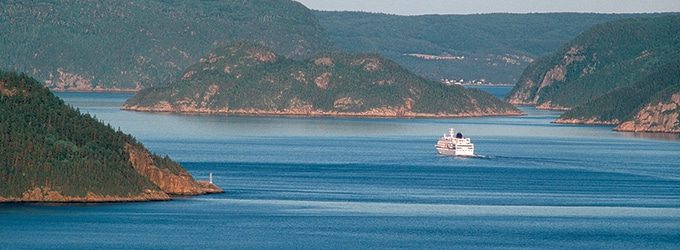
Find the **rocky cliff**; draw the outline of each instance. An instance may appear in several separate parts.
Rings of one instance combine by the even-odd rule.
[[[223,190],[211,183],[204,181],[195,181],[191,175],[187,171],[180,167],[173,173],[169,168],[159,168],[156,162],[150,153],[142,147],[128,144],[126,149],[129,153],[130,161],[135,169],[141,174],[149,178],[154,183],[164,192],[170,195],[192,196],[223,192]]]
[[[245,42],[239,42],[213,50],[183,72],[180,78],[163,86],[144,89],[124,103],[123,110],[158,112],[205,113],[244,115],[331,116],[378,117],[453,117],[503,115],[523,115],[521,111],[485,92],[456,86],[448,86],[418,76],[380,55],[361,53],[327,53],[302,61],[293,60],[280,56],[266,46]]]
[[[618,131],[639,132],[653,132],[676,133],[680,133],[680,87],[665,96],[668,96],[663,100],[651,102],[645,105],[636,113],[634,115],[632,119],[624,122],[617,126],[614,130]]]

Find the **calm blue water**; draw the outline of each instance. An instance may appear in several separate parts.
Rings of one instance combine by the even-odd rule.
[[[375,248],[540,248],[677,249],[680,245],[680,138],[676,135],[617,134],[608,127],[550,124],[561,113],[523,108],[529,116],[452,119],[390,119],[268,118],[159,114],[119,111],[128,94],[58,94],[69,103],[134,136],[152,150],[181,162],[198,179],[207,179],[212,171],[215,183],[225,189],[226,194],[176,199],[169,202],[121,204],[61,205],[12,204],[0,206],[0,248],[54,248],[61,249],[84,248],[310,248],[314,249]],[[439,157],[432,146],[452,126],[475,142],[477,156],[472,158]]]

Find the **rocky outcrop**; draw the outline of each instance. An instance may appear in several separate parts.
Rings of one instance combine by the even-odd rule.
[[[181,168],[175,173],[168,169],[159,168],[148,151],[135,146],[128,144],[126,148],[129,153],[131,162],[134,168],[141,174],[148,177],[151,181],[157,185],[166,193],[170,195],[192,196],[213,193],[223,193],[224,191],[212,183],[195,181],[191,175],[185,170]]]
[[[569,108],[558,105],[553,105],[550,100],[541,100],[544,94],[545,90],[551,87],[557,82],[565,82],[568,67],[574,63],[581,62],[586,58],[583,54],[587,46],[585,45],[573,45],[563,54],[559,64],[555,65],[541,75],[537,82],[534,81],[534,77],[529,77],[523,76],[521,82],[510,92],[506,98],[507,101],[515,105],[538,105],[536,108],[543,109],[565,110]],[[534,64],[531,64],[530,67],[534,67],[541,66],[542,61],[538,61]]]
[[[624,122],[615,128],[616,131],[639,132],[653,132],[676,133],[680,133],[680,93],[674,93],[667,102],[659,102],[655,104],[648,104],[637,112],[632,120]]]
[[[555,120],[554,119],[553,123],[568,124],[577,124],[598,125],[617,125],[621,123],[617,120],[607,121],[602,121],[596,118],[584,119],[569,119],[559,118]]]

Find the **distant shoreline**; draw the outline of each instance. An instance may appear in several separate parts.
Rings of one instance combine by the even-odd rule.
[[[123,94],[130,93],[137,93],[142,89],[103,89],[81,90],[83,89],[78,90],[50,89],[50,91],[57,93],[119,93]],[[476,87],[474,86],[483,87],[512,87],[516,84],[457,84],[465,87]]]
[[[468,87],[473,87],[477,86],[482,87],[512,87],[516,85],[514,84],[460,84],[461,86]]]

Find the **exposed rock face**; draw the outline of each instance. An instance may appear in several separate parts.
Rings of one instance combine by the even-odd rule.
[[[148,177],[154,183],[159,186],[162,190],[168,194],[173,195],[193,196],[211,193],[222,193],[223,190],[212,184],[204,182],[200,183],[194,180],[192,176],[187,172],[185,170],[178,173],[172,173],[166,169],[161,169],[157,167],[148,151],[139,149],[131,145],[127,145],[127,149],[130,155],[130,160],[134,168],[141,174]]]
[[[558,105],[554,105],[548,100],[541,100],[542,94],[546,89],[552,86],[557,82],[563,82],[567,80],[566,77],[568,67],[575,62],[581,62],[587,57],[582,53],[587,49],[587,45],[573,45],[569,50],[562,55],[561,62],[545,72],[542,75],[539,79],[540,84],[537,84],[532,77],[522,77],[521,82],[510,92],[506,98],[507,101],[515,105],[538,105],[537,108],[544,109],[566,110],[569,108]],[[542,62],[537,60],[536,64],[532,64],[531,66],[535,66]]]
[[[649,104],[643,108],[636,114],[632,120],[624,122],[615,128],[616,131],[643,132],[655,132],[676,133],[680,133],[680,93],[675,93],[668,102],[660,102],[654,105],[653,104]]]

